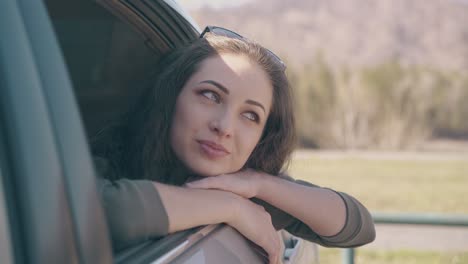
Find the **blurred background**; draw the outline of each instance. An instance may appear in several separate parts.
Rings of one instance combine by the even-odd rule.
[[[217,25],[231,29],[248,38],[256,40],[279,55],[287,64],[287,71],[295,93],[300,144],[289,169],[291,176],[349,193],[364,203],[372,212],[407,213],[468,214],[468,34],[468,0],[272,0],[268,1],[252,0],[233,1],[211,0],[178,0],[202,28],[206,25]],[[435,226],[393,225],[378,224],[376,242],[356,250],[355,263],[468,263],[468,228]],[[320,263],[340,263],[340,250],[320,248]]]

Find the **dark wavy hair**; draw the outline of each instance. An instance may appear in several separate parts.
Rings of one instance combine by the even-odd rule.
[[[176,173],[177,169],[183,166],[173,152],[170,143],[170,129],[177,98],[188,79],[199,69],[201,62],[210,57],[223,53],[227,53],[244,55],[262,67],[268,75],[273,87],[273,103],[261,138],[248,159],[244,167],[253,169],[276,175],[288,164],[296,141],[296,134],[292,94],[283,66],[271,53],[258,44],[249,40],[242,40],[215,35],[208,33],[202,38],[198,39],[189,45],[175,50],[164,56],[158,64],[149,85],[145,88],[138,101],[118,126],[114,127],[112,135],[105,142],[114,141],[109,145],[115,145],[117,141],[119,148],[105,148],[93,146],[96,155],[104,156],[123,173],[122,177],[134,179],[147,179],[174,184],[183,184],[187,176],[183,174]],[[97,139],[96,144],[101,141]]]

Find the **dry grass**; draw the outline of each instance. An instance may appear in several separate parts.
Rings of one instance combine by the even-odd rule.
[[[365,157],[346,154],[331,157],[313,153],[308,156],[294,159],[289,170],[291,175],[296,178],[306,180],[319,185],[346,192],[356,197],[372,211],[460,213],[468,214],[468,206],[464,198],[467,194],[468,178],[468,160],[457,158],[444,157],[438,158],[418,158],[417,156],[408,158],[400,158],[396,156],[384,156],[380,159],[376,153]]]

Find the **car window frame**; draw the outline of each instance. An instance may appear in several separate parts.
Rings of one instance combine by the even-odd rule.
[[[70,212],[66,202],[58,203],[58,197],[63,198],[65,194],[63,179],[47,112],[47,108],[42,93],[42,86],[30,37],[28,17],[24,15],[24,5],[30,4],[22,1],[3,1],[1,7],[2,41],[0,47],[2,85],[1,108],[2,134],[5,145],[4,149],[8,158],[9,171],[4,176],[8,183],[7,205],[9,216],[19,222],[10,229],[14,242],[14,261],[45,263],[47,257],[43,253],[47,251],[48,244],[55,244],[60,240],[66,248],[61,252],[47,258],[57,261],[68,259],[77,259],[76,247],[72,230]],[[50,230],[52,224],[57,224],[58,230],[65,231],[58,233]],[[37,136],[42,140],[34,141],[32,136]],[[32,178],[34,173],[43,177]],[[41,188],[43,193],[38,193]],[[48,230],[54,232],[48,234]],[[57,187],[52,190],[52,186]]]

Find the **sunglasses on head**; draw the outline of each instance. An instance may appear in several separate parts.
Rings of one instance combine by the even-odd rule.
[[[233,31],[225,28],[214,26],[207,26],[203,31],[200,36],[200,38],[204,38],[205,34],[209,32],[219,36],[223,36],[236,39],[244,40],[248,40],[248,39]],[[284,62],[274,53],[270,50],[265,48],[265,50],[281,65],[283,72],[286,68],[286,66]]]

